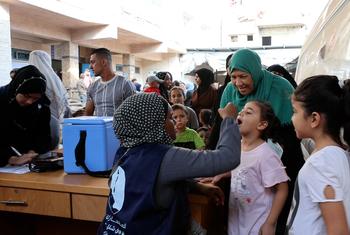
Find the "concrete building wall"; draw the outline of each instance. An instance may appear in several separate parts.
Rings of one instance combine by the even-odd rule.
[[[276,28],[262,28],[260,31],[261,38],[263,36],[271,36],[272,38],[272,46],[294,45],[302,45],[304,41],[306,33],[303,28],[299,27],[280,27]],[[261,44],[261,39],[260,42]]]
[[[14,48],[26,50],[30,51],[37,50],[43,50],[50,54],[50,45],[46,44],[44,44],[41,42],[31,41],[23,39],[17,38],[12,38],[12,48]]]
[[[134,77],[132,77],[136,79],[140,82],[138,83],[142,83],[143,86],[144,83],[143,82],[145,78],[143,77],[142,72],[143,69],[142,64],[142,60],[136,60],[135,63],[135,67],[138,67],[139,68],[139,72],[137,73],[135,70]]]
[[[98,6],[74,3],[67,0],[57,1],[53,0],[41,1],[32,0],[26,1],[14,0],[5,6],[4,17],[7,28],[2,27],[3,35],[11,35],[5,46],[7,53],[11,55],[11,48],[30,51],[35,50],[44,50],[55,60],[61,61],[62,65],[56,62],[55,64],[56,70],[61,69],[63,82],[67,88],[74,85],[79,76],[79,63],[89,63],[90,52],[94,48],[105,47],[112,51],[113,57],[113,70],[120,68],[126,77],[142,79],[144,71],[153,70],[173,70],[170,66],[179,64],[168,61],[173,61],[172,57],[178,57],[177,54],[186,52],[180,45],[176,44],[178,34],[171,30],[173,24],[181,25],[178,20],[170,22],[167,11],[160,10],[165,6],[170,7],[165,0],[148,0],[133,8],[137,0],[128,1],[124,0],[118,3],[105,0]],[[25,65],[26,61],[15,61],[20,66]],[[96,11],[96,15],[86,14],[92,10]],[[173,9],[172,14],[177,14],[180,9]],[[104,13],[98,11],[103,5]],[[9,67],[11,67],[11,56],[9,56]],[[139,10],[144,8],[151,9],[150,11]],[[10,69],[4,69],[8,75]],[[11,36],[13,41],[11,46]],[[143,68],[144,63],[147,67]]]
[[[80,46],[79,49],[80,58],[84,58],[88,61],[85,62],[88,62],[90,57],[90,54],[92,50],[91,48],[84,47]]]
[[[10,80],[9,73],[11,69],[11,46],[10,25],[10,16],[9,5],[5,3],[0,3],[0,53],[1,57],[0,64],[0,86],[3,85],[7,84]]]
[[[286,25],[285,27],[281,26],[282,27],[257,28],[251,33],[241,33],[237,32],[237,33],[228,34],[225,38],[225,47],[263,47],[262,41],[262,37],[269,36],[271,37],[271,46],[301,46],[304,41],[306,33],[304,29],[300,26],[291,27]],[[248,41],[248,35],[252,35],[253,39],[252,41]]]

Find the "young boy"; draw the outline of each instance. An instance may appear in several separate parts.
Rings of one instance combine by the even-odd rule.
[[[162,80],[157,77],[153,75],[149,76],[148,76],[146,80],[148,85],[148,87],[143,91],[146,93],[154,92],[159,95],[160,95],[160,91],[159,87],[162,82],[163,84],[163,80]]]
[[[176,138],[174,142],[173,142],[175,146],[187,148],[192,149],[203,149],[205,148],[205,144],[204,142],[196,131],[187,127],[188,119],[188,115],[187,110],[185,106],[181,104],[174,104],[172,107],[173,111],[172,116],[175,122]]]
[[[185,97],[185,96],[184,92],[182,88],[178,86],[174,86],[170,91],[170,103],[173,104],[180,104],[184,105]],[[188,121],[189,119],[187,126],[188,127],[194,130],[198,129],[199,127],[198,118],[194,110],[191,108],[187,106],[184,107],[186,108],[188,115]]]

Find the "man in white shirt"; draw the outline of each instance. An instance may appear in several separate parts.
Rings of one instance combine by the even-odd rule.
[[[133,84],[128,80],[121,76],[116,75],[113,70],[112,65],[112,59],[111,54],[109,50],[105,48],[100,48],[93,50],[90,56],[90,68],[94,71],[95,77],[101,77],[89,86],[87,94],[87,101],[85,109],[85,115],[90,116],[94,115],[97,116],[113,116],[114,112],[125,99],[131,95],[135,94],[135,90]]]

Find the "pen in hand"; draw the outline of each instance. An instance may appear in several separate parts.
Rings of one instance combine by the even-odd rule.
[[[17,149],[12,146],[10,146],[13,152],[19,157],[23,156],[22,155]]]
[[[23,165],[32,161],[32,159],[38,155],[37,153],[30,152],[23,154],[20,153],[17,149],[12,146],[9,147],[13,150],[12,151],[17,155],[9,158],[8,163],[11,165]]]

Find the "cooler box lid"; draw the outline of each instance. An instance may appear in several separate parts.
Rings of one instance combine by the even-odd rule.
[[[113,122],[113,117],[109,117],[105,116],[106,117],[88,116],[79,116],[81,117],[69,118],[65,118],[63,122],[63,124],[80,125],[104,125],[108,123]]]

